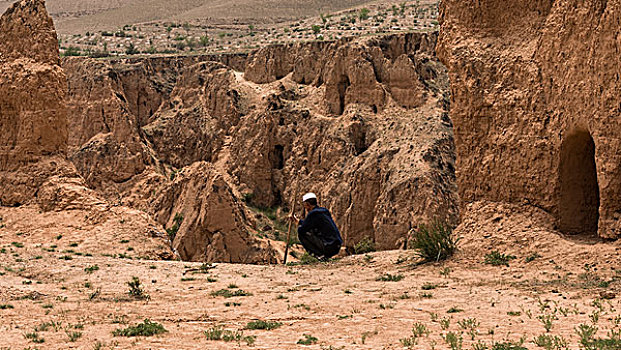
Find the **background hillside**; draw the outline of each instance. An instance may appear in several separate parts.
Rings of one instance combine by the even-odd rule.
[[[396,1],[342,0],[300,0],[296,1],[274,0],[242,0],[238,1],[216,0],[62,0],[48,0],[46,4],[60,34],[73,34],[101,30],[114,30],[125,25],[157,21],[199,21],[204,24],[220,24],[234,19],[247,23],[273,23],[293,20],[310,16],[317,16],[321,13],[329,13],[348,9],[364,5],[382,3],[398,3]],[[4,12],[15,0],[0,0],[0,12]]]

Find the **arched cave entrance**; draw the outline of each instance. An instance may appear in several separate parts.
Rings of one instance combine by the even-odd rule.
[[[561,146],[560,170],[559,227],[560,231],[566,234],[578,234],[597,235],[599,215],[599,189],[596,170],[595,157],[595,145],[592,137],[587,131],[581,130],[572,133],[566,137]]]

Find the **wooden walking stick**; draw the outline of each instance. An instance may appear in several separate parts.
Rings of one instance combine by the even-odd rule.
[[[287,236],[286,241],[286,248],[285,250],[283,264],[287,264],[288,253],[290,242],[291,231],[293,226],[293,221],[289,219],[289,224]],[[295,190],[291,205],[291,211],[290,216],[291,216],[295,213],[295,209],[298,198],[298,185],[296,185],[296,190]]]

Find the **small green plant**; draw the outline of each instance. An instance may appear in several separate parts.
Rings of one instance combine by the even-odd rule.
[[[450,346],[451,350],[460,350],[462,349],[463,341],[463,337],[459,334],[452,332],[447,332],[446,335],[443,335],[443,338],[448,345]]]
[[[35,331],[35,332],[24,333],[24,338],[29,340],[33,342],[34,343],[43,343],[45,342],[44,338],[40,337],[40,335]]]
[[[436,289],[438,285],[436,284],[430,283],[426,283],[421,286],[422,291],[423,290],[431,290]]]
[[[88,274],[92,274],[94,272],[99,270],[99,266],[97,265],[93,265],[84,269],[84,271]]]
[[[404,276],[400,274],[394,275],[388,273],[378,277],[376,280],[379,281],[392,282],[396,282],[401,281],[404,277]]]
[[[228,289],[220,289],[220,290],[212,292],[211,293],[212,296],[216,296],[217,297],[219,296],[227,298],[245,296],[252,296],[252,293],[244,291],[240,289],[233,291],[232,291]]]
[[[355,244],[354,245],[352,249],[352,253],[355,254],[365,254],[376,251],[376,249],[374,241],[369,237],[364,237],[364,238]]]
[[[507,255],[503,253],[501,253],[497,251],[493,251],[490,253],[486,254],[485,258],[484,263],[487,264],[494,266],[509,266],[509,262],[514,259],[516,259],[516,257],[512,255]]]
[[[568,348],[568,342],[562,337],[558,336],[554,336],[543,334],[538,336],[533,339],[533,343],[539,347],[545,348],[547,350],[562,350]]]
[[[310,345],[315,344],[318,342],[318,338],[315,337],[311,335],[305,334],[303,334],[303,338],[297,341],[297,344],[304,345]]]
[[[508,314],[506,315],[513,316],[521,316],[522,313],[519,311],[510,311],[506,313]]]
[[[414,323],[412,330],[412,334],[410,337],[406,338],[400,339],[400,343],[405,347],[409,348],[414,346],[418,344],[418,339],[423,336],[427,336],[431,333],[430,332],[424,324],[420,323]]]
[[[541,315],[537,317],[543,325],[546,331],[546,332],[550,332],[551,329],[553,325],[553,322],[556,318],[556,316],[548,314],[544,315]]]
[[[69,337],[69,341],[72,342],[74,342],[78,340],[78,339],[82,337],[82,332],[74,331],[68,332],[70,331],[66,331],[67,336]]]
[[[579,336],[581,345],[586,348],[592,343],[594,337],[598,330],[598,327],[585,324],[581,324],[575,328],[575,333]]]
[[[440,325],[442,330],[448,330],[448,329],[450,326],[450,318],[446,317],[440,320]]]
[[[256,339],[254,336],[244,336],[242,331],[238,331],[224,330],[222,326],[217,326],[204,331],[204,335],[206,336],[207,340],[217,341],[234,342],[232,341],[239,342],[244,341],[249,345],[253,345]]]
[[[493,343],[491,350],[529,350],[520,344],[507,341],[503,342]]]
[[[448,312],[446,313],[457,313],[465,311],[462,309],[460,309],[456,307],[452,307],[446,311]]]
[[[439,274],[444,277],[447,278],[451,277],[450,276],[451,271],[452,272],[451,268],[447,267],[446,267],[441,270],[440,270]]]
[[[173,242],[181,225],[183,221],[183,215],[179,213],[177,213],[173,219],[173,224],[171,228],[166,229],[167,234],[170,241],[171,242]]]
[[[370,10],[367,8],[362,8],[359,13],[359,19],[362,20],[367,20],[369,17]]]
[[[255,321],[252,321],[247,324],[246,329],[253,330],[272,330],[278,328],[283,325],[282,324],[282,323],[274,321],[268,321],[259,320]]]
[[[477,330],[480,324],[475,318],[469,318],[458,321],[458,325],[472,338],[470,339],[474,341],[474,340],[478,332]]]
[[[139,299],[149,299],[149,295],[145,293],[145,292],[138,277],[134,276],[133,276],[131,281],[127,282],[127,286],[128,285],[130,289],[129,288],[128,294],[133,297]]]
[[[18,248],[22,248],[25,246],[22,243],[18,242],[13,242],[11,243],[14,247]]]
[[[111,333],[115,336],[123,336],[127,337],[142,336],[151,336],[159,334],[166,333],[167,331],[162,325],[156,322],[153,322],[146,318],[142,323],[138,324],[135,326],[131,326],[124,329],[116,329]]]
[[[525,262],[528,263],[529,263],[541,257],[541,255],[539,253],[535,252],[533,253],[532,253],[525,258]]]
[[[448,223],[437,220],[429,224],[421,224],[413,236],[410,244],[410,248],[414,249],[418,257],[423,259],[423,262],[435,262],[448,259],[457,249],[457,245],[460,239],[454,237],[452,229]]]
[[[14,307],[13,305],[9,304],[0,304],[0,310],[2,310],[13,309]]]

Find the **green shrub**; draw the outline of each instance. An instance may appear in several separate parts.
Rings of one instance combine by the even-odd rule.
[[[310,345],[315,344],[318,342],[318,338],[315,337],[311,335],[306,334],[302,334],[304,338],[297,341],[297,344],[306,345]]]
[[[274,321],[275,322],[269,321],[258,320],[256,321],[252,321],[247,324],[246,329],[253,330],[272,330],[278,328],[283,325],[282,324],[282,323]]]
[[[128,337],[139,336],[150,336],[164,333],[168,332],[162,325],[156,322],[152,322],[148,319],[144,319],[143,323],[138,324],[135,326],[131,326],[124,329],[118,329],[113,331],[112,334],[115,336],[124,336]]]
[[[93,265],[84,269],[84,270],[87,274],[91,274],[95,271],[97,271],[99,270],[99,266],[97,265]]]
[[[423,259],[423,262],[435,262],[448,259],[457,249],[457,244],[461,238],[454,238],[451,226],[448,223],[437,220],[429,224],[420,225],[409,246],[416,251],[417,256]]]
[[[45,342],[44,338],[40,337],[38,333],[36,332],[31,332],[29,333],[25,333],[24,336],[27,339],[35,343],[43,343]]]
[[[142,288],[141,283],[138,277],[134,276],[133,276],[131,281],[127,282],[127,284],[130,288],[128,292],[129,295],[138,299],[149,299],[149,295],[145,293],[144,289]]]
[[[371,238],[369,237],[364,237],[363,239],[354,245],[353,250],[353,254],[365,254],[367,253],[376,251],[375,244]]]
[[[220,290],[209,293],[213,296],[221,296],[227,298],[242,296],[252,296],[252,293],[248,292],[246,292],[240,289],[233,291],[232,291],[228,289],[220,289]]]
[[[184,216],[179,213],[177,213],[174,218],[173,221],[173,226],[167,229],[166,230],[170,242],[173,242],[180,227],[183,221],[183,217]]]
[[[230,342],[234,341],[238,342],[244,341],[249,345],[253,345],[255,341],[256,337],[252,336],[244,336],[242,331],[238,331],[224,330],[222,326],[218,326],[204,331],[204,335],[206,336],[207,340],[216,341],[221,341]]]
[[[489,264],[493,266],[500,266],[502,265],[509,266],[509,261],[510,261],[517,258],[516,257],[512,255],[507,255],[503,253],[501,253],[497,251],[492,251],[491,253],[487,254],[486,254],[484,262],[485,264]]]
[[[404,277],[404,276],[400,274],[394,275],[388,273],[381,276],[376,279],[378,281],[392,282],[396,282],[401,281]]]

